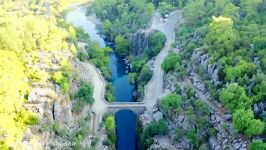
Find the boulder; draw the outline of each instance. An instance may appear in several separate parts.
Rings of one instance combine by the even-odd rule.
[[[159,120],[163,119],[163,114],[159,111],[157,112],[154,114],[153,113],[153,118],[155,121],[159,121]]]
[[[223,116],[224,120],[229,121],[232,119],[232,115],[230,114],[226,114]]]
[[[212,137],[209,138],[209,144],[212,150],[213,149],[217,149],[215,148],[221,146],[219,145],[216,138],[212,136]]]
[[[257,104],[254,104],[253,109],[253,110],[257,116],[260,112],[260,111]]]

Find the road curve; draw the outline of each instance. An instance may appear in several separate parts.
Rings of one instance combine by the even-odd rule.
[[[167,39],[165,46],[157,56],[155,59],[153,77],[145,87],[144,99],[141,104],[136,104],[132,103],[127,105],[140,105],[138,106],[146,105],[147,110],[151,110],[156,104],[159,97],[162,93],[163,87],[163,72],[161,68],[161,65],[164,59],[167,55],[171,47],[171,45],[175,40],[175,35],[174,30],[181,18],[181,14],[182,14],[181,10],[177,10],[169,14],[168,21],[164,22],[164,23],[160,21],[161,16],[157,11],[152,19],[151,27],[147,30],[158,30],[162,32],[166,35]],[[105,92],[106,81],[101,74],[100,70],[91,63],[87,63],[79,62],[79,67],[84,71],[85,69],[84,79],[91,81],[93,85],[94,89],[93,97],[95,100],[92,109],[94,112],[93,121],[93,129],[94,129],[93,133],[96,134],[97,132],[98,124],[102,121],[102,116],[106,111],[109,105],[111,106],[112,104],[108,104],[104,98]],[[102,141],[104,137],[100,137],[100,141]],[[98,132],[101,136],[104,133],[99,133],[100,131]],[[91,79],[89,80],[88,77]]]
[[[156,12],[152,20],[152,24],[150,29],[148,30],[158,30],[162,32],[166,35],[167,39],[165,46],[157,56],[154,63],[154,69],[153,76],[149,83],[145,86],[144,101],[147,105],[147,110],[151,110],[156,104],[158,99],[162,93],[163,89],[163,77],[164,73],[162,69],[161,70],[161,65],[166,56],[167,56],[172,44],[175,40],[175,33],[174,31],[181,19],[182,14],[182,10],[176,10],[169,14],[169,16],[166,22],[164,23],[160,21],[160,13]]]

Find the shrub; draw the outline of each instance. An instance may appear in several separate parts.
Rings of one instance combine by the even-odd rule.
[[[75,96],[76,97],[81,101],[83,101],[87,103],[88,104],[92,105],[94,102],[94,98],[92,97],[93,95],[93,89],[91,85],[84,81],[82,81],[80,85],[79,89]]]
[[[226,89],[224,89],[220,92],[219,97],[219,98],[224,105],[233,112],[238,109],[243,108],[241,109],[246,109],[250,108],[250,106],[252,102],[252,100],[248,97],[246,95],[245,89],[237,84],[238,83],[231,83],[226,86]]]
[[[107,142],[108,140],[110,144],[113,145],[116,143],[116,139],[115,126],[115,121],[114,116],[109,115],[109,116],[106,117],[105,122],[105,128],[107,131]]]
[[[60,128],[60,127],[58,123],[54,123],[52,127],[53,131],[59,136],[61,137],[65,137],[67,134],[67,129],[63,128]]]
[[[77,54],[78,59],[83,62],[88,59],[88,54],[84,52],[79,50]]]
[[[158,55],[158,54],[163,48],[166,41],[166,37],[163,33],[159,31],[155,31],[151,36],[150,40],[151,48],[152,49],[148,49],[144,51],[148,54],[149,57],[154,57],[154,56]]]
[[[266,144],[264,143],[262,142],[264,141],[258,140],[254,140],[256,141],[251,141],[253,142],[249,145],[249,149],[252,150],[265,150],[266,148]]]
[[[129,46],[129,41],[122,36],[120,35],[118,35],[115,39],[115,43],[116,47],[115,49],[118,54],[123,56],[128,54]]]
[[[152,146],[153,141],[152,137],[156,135],[164,135],[166,134],[168,130],[167,125],[165,121],[165,120],[162,119],[158,121],[159,122],[154,121],[149,124],[144,130],[140,138],[140,141],[142,145],[141,145],[142,147],[140,148],[147,149],[151,144]]]
[[[61,64],[61,71],[56,71],[58,72],[53,73],[52,78],[52,80],[56,83],[60,85],[62,91],[64,92],[68,92],[69,90],[69,84],[70,80],[71,68],[69,62],[66,60],[64,60],[60,62]]]
[[[106,87],[105,97],[106,101],[111,102],[113,102],[115,100],[113,87],[112,86],[109,82]]]
[[[177,54],[173,52],[170,52],[163,62],[161,66],[165,73],[166,71],[166,73],[169,72],[170,70],[174,70],[176,67],[180,66],[181,60],[180,56]]]
[[[169,4],[166,2],[160,2],[159,5],[159,7],[158,7],[161,14],[162,15],[164,16],[169,13],[173,10],[174,10],[174,7],[170,4]]]
[[[237,109],[233,115],[233,124],[237,131],[242,132],[243,132],[249,137],[256,135],[259,135],[263,133],[265,125],[263,122],[257,119],[254,119],[254,115],[252,110],[248,109],[249,110],[240,109],[238,111]]]
[[[182,97],[180,95],[174,94],[170,94],[166,96],[162,99],[162,100],[160,104],[160,108],[165,112],[172,111],[175,109],[179,108],[181,106],[182,102]]]

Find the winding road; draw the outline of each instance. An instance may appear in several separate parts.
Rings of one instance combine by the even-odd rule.
[[[171,44],[175,41],[175,33],[174,31],[177,25],[180,21],[182,12],[181,10],[176,10],[169,14],[169,16],[166,22],[161,22],[160,20],[161,16],[157,11],[151,21],[151,27],[146,31],[153,30],[158,30],[162,32],[166,35],[167,39],[165,46],[157,56],[154,63],[154,70],[153,77],[145,87],[144,99],[143,102],[139,103],[138,104],[134,102],[130,103],[116,103],[115,107],[127,108],[140,106],[141,107],[145,106],[148,111],[152,109],[156,105],[157,101],[161,95],[163,90],[163,76],[164,74],[161,68],[161,64],[171,48]],[[97,132],[97,128],[102,119],[102,115],[108,110],[108,107],[114,107],[114,104],[109,103],[104,99],[106,81],[101,74],[100,70],[91,63],[87,63],[79,62],[78,67],[83,70],[80,74],[86,81],[89,75],[90,80],[93,84],[94,90],[93,96],[95,100],[94,104],[92,108],[94,113],[93,124],[93,130],[94,136]]]
[[[171,49],[171,45],[175,40],[175,33],[174,31],[181,19],[182,15],[182,11],[181,10],[177,10],[171,13],[170,13],[168,18],[166,22],[164,23],[160,21],[161,15],[157,12],[156,12],[152,20],[152,24],[150,29],[148,30],[158,30],[162,32],[166,35],[167,39],[165,46],[157,56],[154,63],[154,71],[153,76],[150,82],[145,86],[144,101],[147,105],[147,110],[149,111],[150,110],[156,105],[157,101],[162,93],[163,89],[163,77],[164,73],[162,69],[161,70],[161,65],[163,61],[168,54],[169,50]]]

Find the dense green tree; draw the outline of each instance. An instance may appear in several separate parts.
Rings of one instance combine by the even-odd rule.
[[[252,99],[251,99],[248,97],[247,96],[244,88],[237,85],[237,83],[230,83],[232,84],[228,84],[225,89],[224,89],[220,92],[219,97],[220,100],[226,107],[227,108],[233,112],[237,110],[238,109],[243,108],[241,109],[246,109],[250,108],[250,107],[252,103]]]
[[[158,8],[162,16],[166,16],[165,15],[170,13],[174,8],[172,5],[166,2],[161,2],[160,1],[159,6]]]
[[[262,142],[264,141],[258,140],[254,141],[251,141],[253,142],[249,145],[249,149],[252,150],[265,150],[266,148],[266,144],[264,143]]]
[[[77,93],[76,93],[75,97],[76,97],[81,101],[83,101],[87,103],[88,104],[92,105],[94,102],[93,94],[93,90],[92,86],[88,83],[84,81],[83,80],[80,84],[80,86]]]
[[[173,52],[170,52],[163,62],[161,66],[165,73],[166,71],[166,73],[169,72],[171,70],[173,70],[177,68],[179,65],[180,67],[181,60],[180,56],[177,54]]]
[[[253,110],[247,109],[249,110],[242,109],[238,109],[233,115],[233,122],[234,126],[239,132],[243,132],[248,136],[250,137],[255,135],[259,135],[263,133],[265,125],[262,121],[255,119],[254,120],[254,115],[252,111]]]
[[[118,54],[124,56],[128,54],[129,48],[129,41],[122,36],[120,35],[118,35],[115,39],[115,43],[116,47],[115,49]]]
[[[93,11],[99,19],[100,18],[104,23],[104,32],[108,31],[107,36],[113,41],[115,37],[119,35],[124,35],[129,32],[131,33],[135,32],[139,29],[148,25],[148,23],[153,14],[154,10],[154,8],[152,4],[142,0],[130,0],[132,1],[124,0],[119,0],[121,1],[113,0],[98,0],[93,2],[91,7],[88,9],[93,9]]]
[[[26,111],[22,105],[25,100],[25,96],[28,92],[29,89],[28,84],[25,80],[26,78],[25,71],[25,67],[21,61],[15,53],[11,51],[6,51],[0,50],[0,75],[1,73],[0,80],[0,116],[1,120],[0,125],[1,130],[0,133],[3,137],[0,141],[0,149],[9,149],[11,144],[16,145],[18,149],[22,145],[20,145],[22,141],[23,135],[27,128],[27,125],[33,125],[37,123],[38,119],[30,112]]]
[[[116,141],[115,128],[115,120],[113,116],[108,116],[105,120],[105,128],[107,131],[107,137],[109,141],[110,141],[112,145],[114,145]]]
[[[236,79],[244,76],[245,75],[252,76],[256,70],[256,65],[254,63],[243,61],[245,60],[241,60],[236,64],[237,65],[233,67],[227,66],[229,67],[226,67],[224,71],[226,75],[225,78],[226,81],[232,81],[236,80]]]
[[[150,38],[150,42],[151,46],[150,50],[146,51],[150,57],[152,57],[158,55],[158,54],[163,48],[166,41],[166,37],[163,33],[159,31],[155,31],[151,36]]]
[[[211,46],[210,51],[213,55],[214,53],[215,58],[217,58],[221,55],[223,55],[234,50],[234,45],[236,41],[237,35],[236,37],[235,32],[233,28],[233,22],[231,18],[228,18],[220,16],[218,17],[213,17],[213,21],[210,23],[209,27],[209,31],[205,39],[207,44]]]
[[[168,130],[167,125],[165,121],[166,120],[160,119],[162,120],[156,121],[151,122],[148,126],[143,129],[143,131],[140,136],[141,148],[142,149],[147,149],[151,144],[152,146],[153,141],[152,137],[156,135],[164,135],[166,134]]]
[[[160,107],[164,112],[170,112],[175,110],[176,109],[180,108],[182,103],[182,97],[179,95],[174,94],[170,94],[166,96],[161,100]]]

